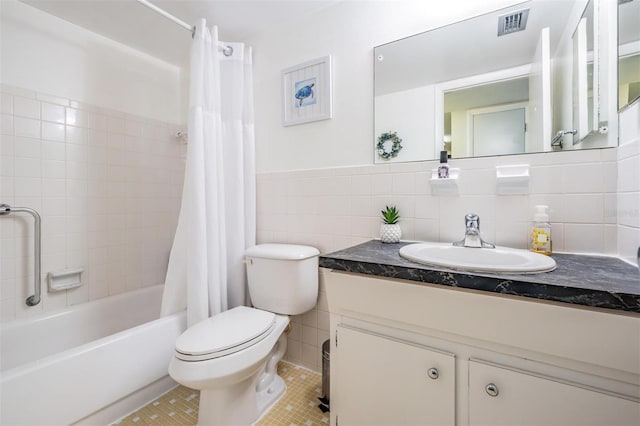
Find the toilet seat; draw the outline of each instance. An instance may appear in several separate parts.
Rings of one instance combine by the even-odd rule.
[[[258,309],[241,306],[229,310],[197,323],[181,335],[176,342],[175,354],[177,358],[186,361],[202,361],[221,357],[235,353],[253,345],[262,340],[271,333],[275,326],[276,320],[276,314]]]

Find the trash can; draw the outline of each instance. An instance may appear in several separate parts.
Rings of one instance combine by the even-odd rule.
[[[330,398],[330,340],[326,340],[322,346],[322,390],[328,405]]]

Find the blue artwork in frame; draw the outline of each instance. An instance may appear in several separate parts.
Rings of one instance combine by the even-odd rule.
[[[331,69],[331,56],[326,56],[286,68],[282,72],[282,126],[289,126],[332,118]]]
[[[318,90],[316,84],[316,77],[300,81],[294,83],[294,96],[296,100],[295,102],[296,108],[300,108],[316,104],[317,100],[315,94],[315,90]]]

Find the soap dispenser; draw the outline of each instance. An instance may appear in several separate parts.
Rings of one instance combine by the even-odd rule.
[[[533,223],[530,231],[529,242],[529,249],[533,252],[548,255],[552,254],[551,226],[549,222],[549,216],[547,212],[548,206],[546,205],[535,205],[535,212],[533,218]]]
[[[440,164],[438,168],[438,178],[443,179],[449,178],[449,173],[448,156],[448,152],[444,150],[440,152]]]

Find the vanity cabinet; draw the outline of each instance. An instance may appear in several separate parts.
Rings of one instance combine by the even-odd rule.
[[[590,425],[627,426],[639,424],[640,406],[637,402],[571,383],[559,381],[555,378],[535,375],[528,372],[508,368],[481,361],[469,360],[469,425],[477,425],[510,426],[523,424],[553,426],[580,425]]]
[[[331,326],[331,425],[443,424],[473,425],[640,425],[640,315],[582,308],[569,305],[412,282],[322,269],[321,276],[327,291]],[[437,370],[437,379],[428,378],[431,368]]]
[[[354,329],[338,326],[338,332],[340,361],[336,372],[332,376],[340,390],[340,424],[349,425],[455,425],[454,395],[455,355],[439,351],[419,345],[399,341]]]

